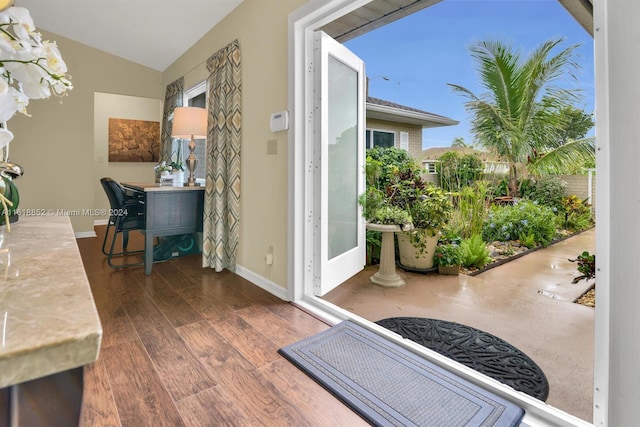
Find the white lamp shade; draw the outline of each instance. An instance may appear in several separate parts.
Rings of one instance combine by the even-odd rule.
[[[181,138],[191,138],[192,136],[196,139],[206,138],[207,128],[207,114],[206,109],[198,107],[175,107],[172,128],[172,137]]]

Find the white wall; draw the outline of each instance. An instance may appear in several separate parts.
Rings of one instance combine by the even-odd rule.
[[[640,55],[638,49],[640,45],[640,3],[636,1],[595,0],[596,91],[597,193],[597,230],[596,251],[597,285],[594,423],[599,426],[638,426],[640,415],[640,367],[638,363],[640,352],[640,286],[638,282],[638,263],[640,255],[640,176],[638,169],[640,158]]]

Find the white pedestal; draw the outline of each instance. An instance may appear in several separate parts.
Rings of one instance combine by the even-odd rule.
[[[367,229],[381,232],[382,236],[379,271],[374,274],[370,279],[371,282],[385,287],[397,287],[405,285],[405,281],[397,274],[395,263],[394,233],[403,229],[396,225],[384,225],[367,223]]]

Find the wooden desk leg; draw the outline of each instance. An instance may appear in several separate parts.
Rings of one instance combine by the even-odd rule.
[[[145,231],[145,237],[144,259],[145,275],[150,275],[152,270],[153,262],[153,246],[154,238],[152,232],[148,231]]]
[[[370,279],[372,283],[387,287],[397,287],[405,285],[405,281],[396,273],[395,262],[394,231],[383,231],[382,236],[380,260],[379,271],[374,274]]]

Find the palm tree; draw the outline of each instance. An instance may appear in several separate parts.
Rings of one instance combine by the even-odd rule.
[[[595,156],[594,139],[583,139],[561,144],[559,134],[565,127],[563,123],[567,116],[558,113],[577,100],[576,92],[557,86],[556,82],[566,75],[573,77],[578,65],[573,59],[573,54],[578,45],[571,46],[552,56],[552,51],[564,40],[554,39],[544,43],[525,59],[509,45],[497,40],[482,41],[470,48],[471,56],[477,60],[482,86],[488,91],[479,97],[462,86],[450,84],[454,91],[466,97],[465,108],[473,115],[472,129],[479,144],[491,150],[508,161],[510,166],[509,185],[512,195],[518,195],[518,164],[525,164],[531,174],[551,173],[570,163],[581,163]]]

